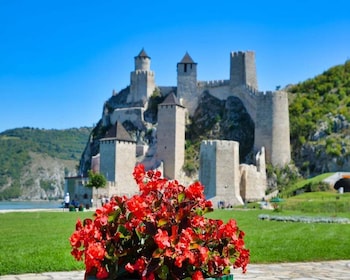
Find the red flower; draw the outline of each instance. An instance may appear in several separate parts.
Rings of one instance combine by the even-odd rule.
[[[192,276],[192,280],[204,280],[204,278],[202,272],[198,270],[196,270]]]
[[[133,175],[137,184],[141,184],[142,183],[144,178],[146,174],[144,167],[142,164],[138,164],[134,169]]]
[[[185,191],[186,197],[189,199],[198,199],[196,200],[204,199],[204,189],[203,185],[199,182],[196,182],[189,186]]]
[[[160,229],[158,229],[158,233],[155,235],[154,239],[159,248],[163,250],[170,246],[169,237],[167,231],[163,231]]]
[[[204,187],[198,182],[186,187],[180,184],[176,180],[172,181],[162,178],[159,171],[146,171],[142,165],[135,166],[133,174],[141,193],[130,198],[123,196],[116,196],[102,207],[96,210],[94,219],[85,219],[83,224],[78,220],[76,224],[76,229],[70,237],[71,253],[75,259],[84,261],[87,273],[93,274],[100,278],[117,278],[120,272],[134,274],[138,274],[138,278],[144,280],[163,280],[191,278],[197,280],[201,280],[207,277],[217,277],[229,272],[231,265],[235,268],[241,267],[244,273],[249,261],[249,250],[245,248],[244,239],[244,232],[240,230],[234,220],[230,220],[225,224],[220,220],[208,219],[203,215],[212,210],[212,203],[204,198]]]

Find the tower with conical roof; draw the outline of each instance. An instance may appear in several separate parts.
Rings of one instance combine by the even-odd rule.
[[[185,140],[185,119],[186,111],[174,94],[175,93],[170,93],[161,104],[158,105],[158,115],[157,138],[157,160],[163,161],[164,171],[164,176],[171,179],[179,178],[184,162]]]
[[[100,173],[103,174],[109,183],[115,186],[116,194],[131,195],[137,192],[137,188],[132,173],[136,163],[136,142],[131,137],[120,122],[116,122],[106,134],[105,137],[100,140]]]
[[[130,93],[127,100],[128,103],[133,103],[134,105],[143,107],[146,103],[148,99],[154,91],[155,87],[155,81],[154,72],[150,70],[151,58],[147,54],[143,48],[140,53],[135,58],[135,68],[133,72],[131,72],[130,83]]]
[[[190,113],[194,111],[197,105],[198,101],[197,78],[197,62],[196,64],[190,56],[187,51],[182,59],[177,65],[177,97],[181,100],[183,100],[183,104],[187,109]]]

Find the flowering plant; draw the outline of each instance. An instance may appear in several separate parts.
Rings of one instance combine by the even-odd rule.
[[[249,250],[244,247],[244,232],[239,229],[235,221],[231,219],[225,224],[220,220],[205,218],[204,214],[213,210],[211,202],[205,199],[203,191],[204,187],[198,181],[185,188],[175,180],[171,181],[161,177],[160,171],[145,171],[143,164],[135,167],[133,175],[140,189],[140,193],[130,198],[123,196],[115,196],[111,201],[95,211],[94,219],[85,219],[83,223],[78,220],[75,231],[70,238],[72,249],[72,255],[78,260],[83,260],[86,268],[86,275],[95,275],[99,279],[117,279],[121,277],[126,277],[146,280],[161,279],[203,279],[207,277],[217,277],[229,274],[231,267],[237,268],[241,267],[244,273],[249,261]]]

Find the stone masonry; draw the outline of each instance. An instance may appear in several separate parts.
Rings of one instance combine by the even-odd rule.
[[[135,59],[135,69],[130,75],[130,86],[122,91],[128,93],[125,103],[120,104],[113,110],[104,110],[102,122],[105,127],[111,125],[118,130],[123,131],[121,123],[127,121],[132,122],[135,127],[142,128],[151,128],[157,135],[155,143],[142,149],[142,143],[137,145],[138,154],[144,154],[147,159],[147,168],[162,169],[164,176],[172,179],[182,177],[182,167],[184,163],[185,137],[186,114],[192,115],[197,107],[201,94],[207,93],[221,100],[225,100],[231,96],[239,97],[255,124],[254,139],[254,152],[256,156],[256,165],[239,164],[239,142],[221,140],[205,141],[201,144],[199,180],[204,184],[207,197],[217,203],[223,202],[227,205],[241,204],[245,201],[258,200],[264,198],[266,187],[266,175],[265,160],[275,166],[283,166],[289,163],[291,158],[290,151],[288,98],[287,93],[282,91],[270,92],[259,92],[258,87],[255,62],[255,53],[251,51],[243,52],[231,52],[230,57],[230,75],[228,80],[208,81],[197,81],[197,64],[187,52],[177,66],[177,86],[158,87],[155,82],[155,74],[150,68],[151,59],[143,49]],[[100,172],[104,174],[108,180],[110,188],[117,194],[126,194],[130,195],[136,191],[130,175],[136,162],[136,144],[130,136],[119,139],[117,135],[111,137],[107,135],[100,143]],[[166,99],[158,107],[158,122],[155,127],[145,121],[144,115],[149,99],[156,90]]]

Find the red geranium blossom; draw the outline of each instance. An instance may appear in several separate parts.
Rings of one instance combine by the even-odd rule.
[[[142,165],[137,165],[133,174],[141,192],[129,198],[116,196],[102,207],[96,210],[94,220],[86,219],[83,224],[78,219],[76,229],[70,238],[72,249],[72,255],[78,260],[84,260],[87,274],[94,274],[98,279],[111,278],[122,276],[138,278],[144,280],[163,280],[191,278],[197,280],[229,274],[231,267],[237,268],[241,267],[244,273],[249,261],[249,250],[245,248],[244,239],[244,232],[239,229],[235,220],[231,219],[226,224],[219,220],[207,219],[204,214],[213,210],[211,201],[205,200],[203,184],[197,182],[186,188],[175,180],[163,179],[158,171],[146,171]]]

